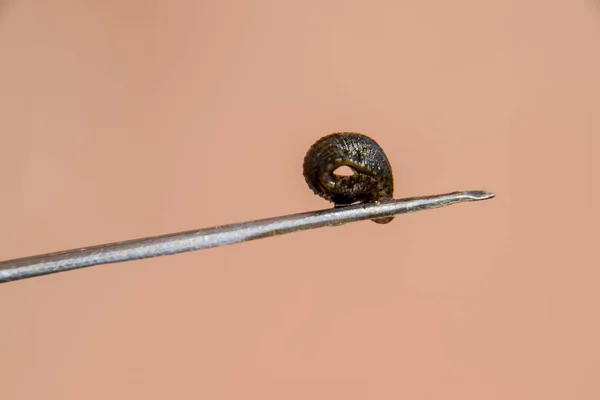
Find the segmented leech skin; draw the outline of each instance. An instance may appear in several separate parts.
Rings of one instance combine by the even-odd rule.
[[[338,206],[349,205],[355,203],[376,203],[393,199],[393,176],[391,166],[387,157],[377,142],[363,134],[350,132],[340,132],[331,134],[321,138],[310,147],[304,159],[303,169],[305,180],[312,191],[316,194]],[[343,165],[351,168],[354,173],[349,176],[336,175],[334,171]],[[378,223],[383,224],[391,222],[394,218],[388,217],[372,220]]]

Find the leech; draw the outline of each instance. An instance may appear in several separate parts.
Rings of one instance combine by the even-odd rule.
[[[340,207],[356,203],[378,203],[388,201],[393,198],[394,183],[390,162],[380,145],[369,137],[359,133],[343,132],[328,135],[320,139],[310,147],[305,157],[303,167],[305,179],[310,189],[316,194]],[[343,166],[349,167],[354,173],[349,176],[338,176],[334,171]],[[372,221],[382,224],[390,223],[394,217],[376,219]]]

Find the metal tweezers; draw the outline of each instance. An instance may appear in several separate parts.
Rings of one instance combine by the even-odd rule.
[[[228,245],[295,232],[330,226],[337,226],[353,222],[392,216],[448,206],[457,203],[490,199],[494,197],[493,193],[485,191],[464,191],[431,196],[418,197],[394,200],[373,204],[360,204],[239,223],[126,241],[16,259],[0,262],[0,283],[13,281],[98,265],[150,258]]]

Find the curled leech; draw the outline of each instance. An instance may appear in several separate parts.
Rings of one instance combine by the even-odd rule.
[[[333,203],[338,207],[358,203],[377,203],[392,199],[394,186],[391,166],[387,157],[377,142],[363,134],[350,132],[341,132],[324,136],[311,146],[304,159],[303,170],[305,179],[310,189],[317,195]],[[336,174],[337,169],[344,166],[350,168],[354,174],[347,176]],[[376,223],[385,224],[393,221],[393,217],[373,219]]]

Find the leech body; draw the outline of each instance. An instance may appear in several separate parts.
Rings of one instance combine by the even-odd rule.
[[[328,135],[320,139],[311,146],[304,159],[303,170],[305,179],[310,189],[316,194],[329,201],[334,203],[336,207],[349,205],[355,203],[378,203],[388,201],[393,198],[394,183],[392,170],[389,161],[382,148],[372,139],[360,133],[342,132]],[[352,169],[354,173],[349,176],[341,176],[334,173],[341,166],[346,166]],[[391,222],[393,217],[373,219],[373,221],[382,224]]]

